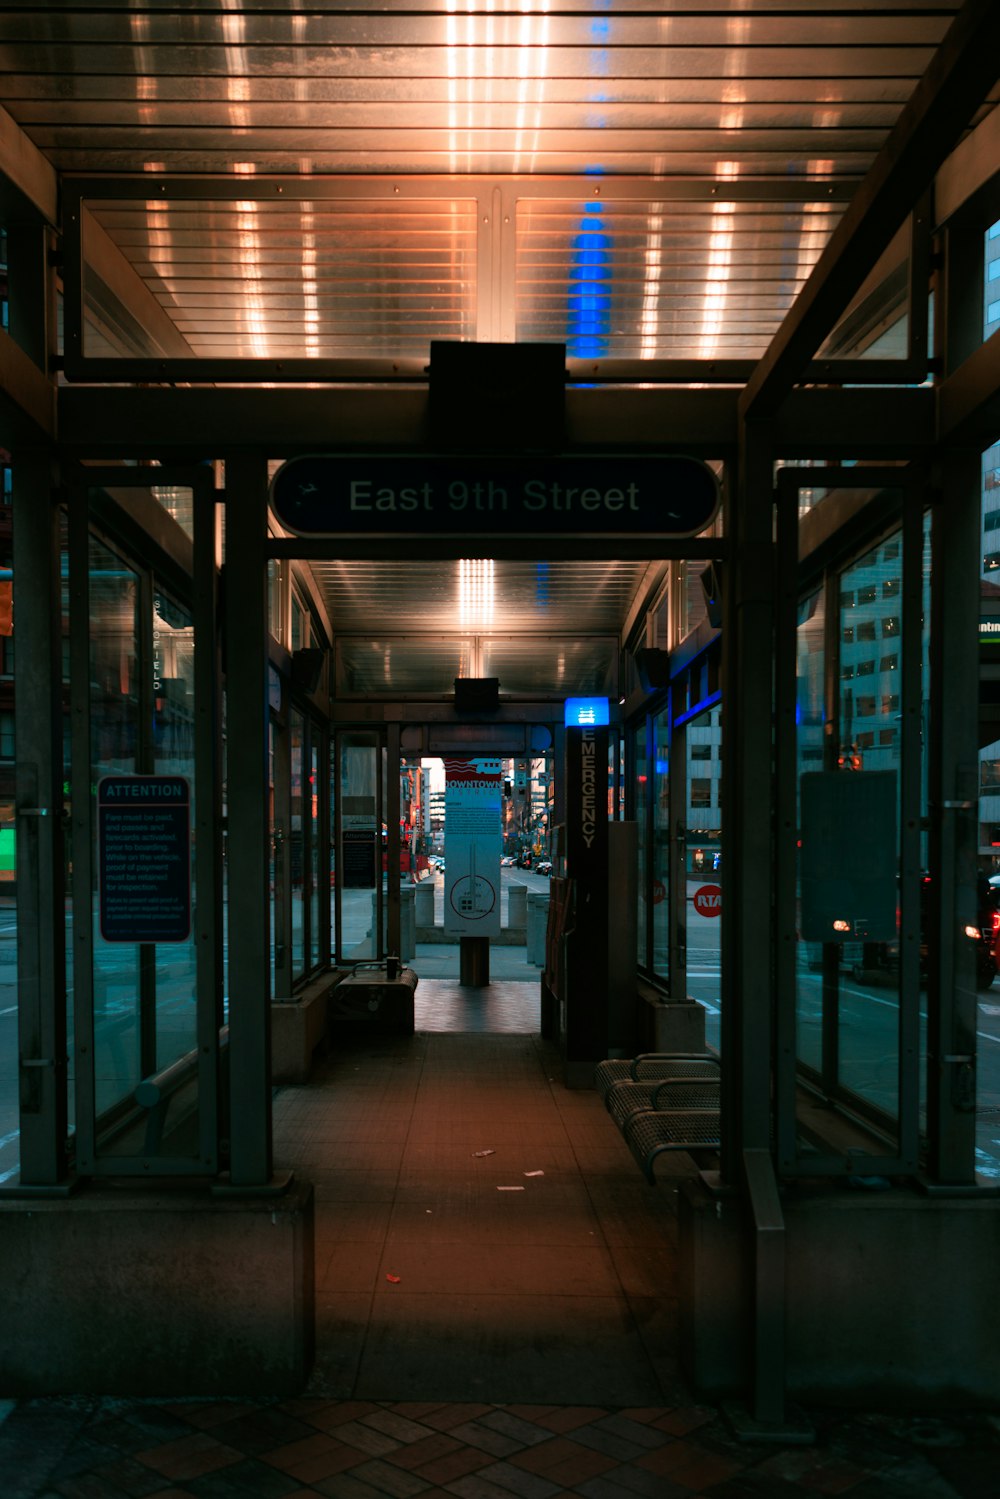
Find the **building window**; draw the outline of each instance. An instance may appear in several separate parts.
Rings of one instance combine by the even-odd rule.
[[[14,715],[12,711],[2,711],[0,715],[0,760],[13,760],[15,756],[14,735]]]
[[[882,658],[880,668],[882,672],[894,671],[898,669],[899,657],[896,653],[887,655]]]
[[[842,631],[842,639],[844,643],[853,643],[855,636],[854,627],[845,627]]]
[[[875,673],[875,663],[874,659],[868,659],[857,663],[856,672],[858,677],[872,675]]]
[[[883,579],[882,588],[882,598],[898,597],[901,589],[901,579],[898,577]]]
[[[842,608],[849,608],[854,606],[855,600],[855,596],[853,591],[843,591],[840,595],[840,604]]]
[[[712,748],[711,744],[692,744],[690,747],[690,755],[692,760],[710,760],[712,756]]]
[[[703,808],[711,806],[711,798],[712,780],[707,778],[692,778],[690,784],[690,806]]]
[[[849,680],[853,678],[855,674],[855,668],[853,664],[845,664],[842,669],[841,676],[843,680]]]
[[[876,711],[876,698],[873,696],[858,696],[855,700],[855,712],[858,717],[870,717],[875,715]]]
[[[881,710],[883,714],[895,713],[899,713],[900,698],[899,694],[883,694],[882,699],[882,706]]]
[[[857,640],[875,640],[876,636],[876,626],[874,620],[861,621],[857,628]]]
[[[873,583],[857,589],[857,600],[858,604],[875,602],[877,595],[876,585]]]
[[[896,732],[894,729],[881,729],[879,732],[878,741],[881,746],[891,746],[895,742]]]
[[[881,621],[883,637],[899,636],[900,632],[900,621],[898,616],[886,616]]]
[[[1000,760],[981,760],[980,765],[980,784],[982,790],[1000,790]]]

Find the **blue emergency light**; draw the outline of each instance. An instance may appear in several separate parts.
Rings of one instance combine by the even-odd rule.
[[[575,697],[565,699],[564,722],[567,727],[594,726],[608,725],[610,721],[609,712],[609,700],[605,698]]]

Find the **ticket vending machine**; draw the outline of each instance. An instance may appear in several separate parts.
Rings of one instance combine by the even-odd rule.
[[[637,993],[636,989],[637,825],[633,822],[611,822],[608,817],[608,729],[606,725],[567,726],[565,738],[565,820],[556,836],[556,866],[553,873],[542,987],[543,1032],[558,1042],[563,1061],[563,1079],[567,1087],[591,1087],[596,1063],[610,1055],[632,1055],[635,1049]]]

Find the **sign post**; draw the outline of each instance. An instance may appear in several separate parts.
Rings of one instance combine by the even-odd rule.
[[[489,982],[489,938],[500,936],[500,862],[502,838],[501,817],[502,776],[500,760],[470,760],[445,758],[445,823],[446,869],[444,915],[444,933],[460,938],[460,982],[481,987]]]

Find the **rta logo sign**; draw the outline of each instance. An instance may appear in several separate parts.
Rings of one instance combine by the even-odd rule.
[[[721,913],[721,887],[714,885],[706,885],[699,888],[693,896],[693,905],[696,913],[704,917],[719,917]]]

